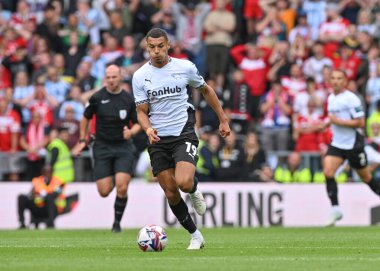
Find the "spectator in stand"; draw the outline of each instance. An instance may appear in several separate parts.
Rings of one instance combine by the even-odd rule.
[[[76,78],[74,84],[77,84],[80,88],[82,93],[89,91],[95,88],[97,79],[93,76],[90,73],[92,65],[91,62],[85,61],[81,61],[76,71]]]
[[[82,61],[86,61],[91,63],[91,69],[90,74],[96,78],[101,82],[103,80],[105,72],[106,65],[106,61],[102,56],[103,49],[102,45],[98,44],[92,46],[88,53],[88,55],[83,58]]]
[[[257,43],[263,46],[267,47],[272,48],[277,41],[282,41],[287,40],[287,31],[286,26],[283,20],[282,20],[280,11],[276,7],[272,2],[265,11],[265,16],[261,20],[257,22],[256,27],[256,32],[259,33]]]
[[[312,38],[313,40],[317,40],[319,35],[319,28],[321,24],[325,21],[326,17],[326,2],[322,0],[307,0],[303,1],[302,10],[306,11],[307,16],[307,19],[308,23],[312,29]]]
[[[49,141],[49,135],[50,131],[48,126],[44,123],[42,115],[39,111],[34,111],[31,116],[31,120],[28,125],[20,139],[20,144],[21,148],[27,152],[25,173],[24,180],[30,180],[40,175],[44,162],[44,156],[46,152],[45,148]]]
[[[220,145],[220,140],[219,135],[214,133],[210,133],[208,137],[202,146],[200,146],[198,153],[199,158],[196,169],[196,176],[200,182],[218,181],[217,174],[219,166],[218,152]]]
[[[224,104],[225,111],[231,121],[230,125],[232,130],[239,134],[245,134],[247,131],[250,125],[256,124],[259,118],[252,120],[251,115],[253,111],[251,107],[252,102],[251,99],[249,86],[246,84],[243,72],[239,70],[234,71],[232,77],[232,81],[228,89],[224,90],[223,95]],[[256,112],[257,117],[260,116]]]
[[[70,85],[65,82],[59,77],[58,70],[53,66],[48,66],[47,71],[47,77],[45,82],[45,86],[47,93],[55,99],[58,103],[59,104],[61,104],[66,98],[67,93],[70,87]],[[55,106],[54,109],[56,108]]]
[[[198,129],[206,127],[208,127],[207,129],[213,131],[217,130],[219,126],[218,125],[219,121],[217,116],[213,109],[212,108],[203,97],[203,94],[200,98],[197,108],[196,113],[196,124]],[[216,84],[215,80],[209,78],[206,82],[209,86],[215,90]],[[220,96],[220,92],[218,96],[219,100],[221,100]]]
[[[312,29],[308,23],[307,20],[307,14],[304,10],[300,10],[297,15],[297,22],[296,26],[292,29],[291,30],[288,36],[288,39],[289,43],[293,43],[295,40],[296,36],[300,36],[305,41],[309,48],[312,43],[313,43],[312,36]]]
[[[74,118],[79,121],[80,121],[83,115],[84,110],[84,106],[81,99],[81,91],[79,86],[75,85],[73,85],[70,90],[68,95],[68,99],[63,102],[60,107],[59,114],[59,119],[63,119],[65,115],[66,109],[68,107],[70,107],[74,109]]]
[[[274,181],[281,183],[308,183],[312,182],[312,175],[310,169],[303,166],[302,163],[302,158],[300,152],[292,152],[287,159],[287,163],[277,166],[274,173]]]
[[[309,52],[306,42],[299,34],[295,39],[293,43],[291,43],[290,47],[290,51],[288,52],[289,56],[289,58],[291,61],[296,63],[301,66],[303,65],[304,61],[308,58]]]
[[[286,0],[277,0],[276,3],[276,7],[279,12],[281,20],[282,20],[286,27],[286,33],[288,34],[293,28],[295,24],[297,13],[296,14],[297,5],[294,1]]]
[[[61,39],[64,46],[69,46],[69,41],[70,33],[73,32],[77,32],[79,37],[78,46],[83,46],[88,43],[88,38],[89,38],[88,34],[87,34],[79,29],[79,21],[78,17],[74,14],[69,14],[67,20],[67,25],[64,26],[58,33]]]
[[[111,12],[115,11],[120,12],[122,20],[123,20],[123,24],[126,28],[128,31],[128,33],[131,33],[133,26],[133,18],[139,1],[135,1],[113,0],[105,0],[103,4],[103,8],[104,12],[109,16],[107,17],[111,17]]]
[[[26,98],[23,102],[28,108],[31,112],[36,111],[40,112],[44,119],[44,123],[50,127],[52,127],[54,122],[53,109],[54,108],[58,107],[59,103],[55,99],[54,97],[47,93],[45,87],[45,83],[39,79],[34,85],[34,95]]]
[[[306,89],[298,93],[294,100],[293,107],[293,120],[297,119],[297,115],[301,115],[308,114],[309,110],[308,102],[313,99],[314,112],[322,116],[324,112],[324,106],[327,100],[327,95],[323,89],[318,89],[316,84],[313,78],[307,78],[306,83]]]
[[[331,58],[338,48],[340,44],[348,33],[349,21],[343,18],[339,13],[338,5],[334,3],[328,3],[326,7],[326,21],[321,24],[319,31],[319,39],[325,44],[324,48],[324,52],[325,56]]]
[[[258,109],[261,97],[265,93],[267,85],[267,73],[269,69],[268,60],[269,54],[269,50],[265,48],[261,48],[251,43],[246,44],[234,46],[230,51],[232,58],[244,75],[244,82],[248,85],[250,92],[249,96],[250,104],[251,111],[250,112],[252,118],[257,121],[261,117]]]
[[[278,78],[281,78],[285,76],[289,76],[290,74],[290,68],[292,64],[288,52],[289,54],[290,47],[288,42],[284,41],[280,41],[278,42],[277,42],[274,48],[270,54],[268,61],[269,63],[269,70],[267,74],[267,79],[271,82],[272,82]]]
[[[247,37],[247,41],[252,41],[256,39],[256,33],[257,35],[256,28],[256,24],[258,20],[260,20],[263,15],[263,12],[260,6],[260,0],[245,0],[243,6],[243,11],[244,17],[246,21]]]
[[[306,112],[304,111],[297,115],[293,125],[293,138],[295,142],[295,151],[300,152],[309,151],[313,151],[315,152],[320,151],[319,133],[323,130],[324,126],[323,118],[320,111],[316,109],[317,103],[313,98],[310,98],[307,103],[308,110]]]
[[[122,55],[117,58],[114,63],[121,68],[121,69],[123,80],[131,81],[133,73],[145,62],[142,53],[142,51],[137,51],[136,48],[136,44],[134,38],[131,36],[124,36],[122,45],[123,47]]]
[[[313,46],[312,45],[313,56],[307,59],[304,64],[303,67],[303,72],[306,77],[312,77],[315,79],[316,83],[321,83],[323,79],[323,77],[322,73],[323,67],[328,66],[332,67],[333,63],[330,58],[325,57],[323,50],[323,44],[320,42],[315,42]]]
[[[71,31],[69,35],[69,42],[68,46],[64,46],[64,54],[63,52],[65,67],[65,75],[68,76],[74,77],[78,66],[85,54],[85,50],[86,42],[82,45],[79,44],[79,33],[74,31]]]
[[[338,3],[338,10],[342,16],[346,19],[352,24],[354,24],[358,22],[360,18],[360,10],[367,7],[370,4],[368,3],[372,0],[344,0],[340,1],[336,1],[340,3]]]
[[[20,160],[17,154],[18,148],[19,137],[21,130],[21,120],[19,114],[14,110],[9,108],[9,104],[4,96],[0,96],[0,152],[3,154],[1,158],[0,168],[0,172],[3,176],[2,180],[4,180],[4,174],[9,174],[5,177],[11,181],[18,181],[21,170]]]
[[[69,104],[64,108],[63,117],[56,121],[55,124],[55,128],[58,129],[61,127],[66,128],[69,135],[67,142],[66,142],[68,147],[70,150],[76,145],[79,140],[79,122],[75,117],[75,113],[76,115],[75,108],[71,105]]]
[[[29,84],[28,78],[28,74],[24,71],[20,71],[16,73],[15,80],[13,98],[14,103],[20,105],[22,108],[22,112],[21,117],[22,121],[22,125],[24,128],[29,121],[30,119],[30,113],[28,109],[25,105],[26,103],[23,101],[34,95],[34,89],[33,85]]]
[[[256,133],[252,131],[247,133],[245,138],[243,147],[244,147],[245,160],[244,167],[244,171],[245,171],[244,175],[243,180],[248,181],[257,181],[258,174],[257,170],[262,170],[267,161],[266,160],[266,153],[262,148],[258,140],[258,137]]]
[[[110,29],[109,31],[110,35],[114,37],[117,41],[119,45],[123,44],[124,37],[131,34],[131,29],[128,29],[123,20],[121,11],[116,10],[109,12]]]
[[[261,124],[262,129],[261,140],[263,148],[268,151],[277,150],[287,150],[290,137],[290,126],[291,120],[290,115],[292,110],[290,103],[290,98],[289,94],[283,90],[280,80],[275,80],[272,84],[270,91],[263,97],[263,101],[260,107],[263,117]]]
[[[375,111],[377,106],[376,105],[377,103],[380,99],[380,62],[378,62],[376,66],[376,76],[368,80],[365,93],[365,97],[366,101],[369,106],[367,115],[369,116]]]
[[[306,89],[306,81],[303,74],[301,67],[301,66],[296,63],[295,63],[291,65],[290,70],[290,75],[281,77],[281,84],[283,88],[283,90],[287,92],[289,95],[292,101],[293,101],[297,94]]]
[[[207,47],[207,54],[206,61],[207,71],[210,77],[216,78],[216,89],[223,89],[225,81],[225,76],[228,66],[228,53],[233,41],[232,38],[232,34],[235,29],[236,22],[235,21],[235,15],[226,9],[226,0],[215,0],[215,10],[212,10],[207,16],[204,23],[205,37],[205,43]]]
[[[237,140],[235,131],[231,131],[230,135],[224,139],[224,142],[218,152],[219,166],[217,173],[217,180],[220,181],[234,182],[242,180],[244,176],[244,171],[242,170],[242,166],[245,162],[244,150]]]
[[[59,35],[60,25],[59,16],[55,10],[55,6],[50,4],[47,4],[44,10],[44,19],[42,23],[37,26],[36,33],[39,37],[43,37],[49,41],[49,49],[50,49],[55,52],[63,52],[62,41]]]
[[[343,42],[340,46],[338,50],[337,49],[338,54],[333,54],[332,57],[333,63],[333,67],[337,69],[345,70],[347,74],[347,78],[350,80],[355,80],[357,77],[358,71],[361,61],[358,57],[353,48],[352,48],[347,44]]]
[[[29,78],[30,75],[31,77],[33,67],[32,64],[31,60],[28,55],[25,46],[25,44],[19,44],[16,49],[14,53],[6,57],[2,60],[2,65],[9,71],[10,75],[10,81],[13,86],[15,78],[17,72],[22,71],[28,72],[27,73]]]
[[[51,64],[52,60],[52,58],[49,52],[44,52],[34,57],[33,62],[34,70],[32,74],[31,82],[34,83],[39,79],[37,78],[46,77],[47,67]]]
[[[92,8],[90,0],[78,0],[77,3],[77,7],[76,16],[78,17],[79,23],[78,28],[79,26],[80,31],[82,31],[88,34],[90,38],[90,42],[93,46],[100,43],[100,34],[99,29],[100,15],[99,11],[96,9]]]
[[[32,20],[36,21],[36,18],[34,13],[30,11],[29,5],[28,4],[26,0],[19,0],[18,2],[17,0],[17,5],[16,12],[12,14],[12,15],[11,19],[9,23],[12,28],[13,26],[16,30],[18,29],[22,29],[24,25],[28,20]]]
[[[169,50],[169,55],[172,57],[181,59],[192,60],[193,58],[193,54],[188,50],[184,48],[183,44],[179,41],[173,41],[175,42],[171,42],[171,47]]]
[[[156,20],[158,20],[154,27],[160,28],[165,30],[168,34],[168,37],[170,41],[175,41],[176,33],[176,26],[177,28],[176,22],[173,17],[173,13],[171,9],[170,8],[164,9],[164,8],[159,12],[155,14],[159,14],[159,15]]]
[[[357,30],[360,32],[366,32],[373,36],[375,36],[376,28],[376,26],[373,21],[373,15],[370,9],[363,7],[359,12],[357,20]]]
[[[379,98],[376,102],[376,107],[375,111],[372,112],[367,119],[366,128],[367,126],[367,136],[371,138],[374,136],[373,127],[373,125],[379,124],[380,126],[380,100]]]

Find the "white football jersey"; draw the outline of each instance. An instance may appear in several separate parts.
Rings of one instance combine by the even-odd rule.
[[[355,94],[348,90],[345,91],[337,95],[331,93],[328,98],[328,113],[336,116],[337,118],[345,120],[361,118],[365,118],[365,114],[360,100]],[[361,129],[355,128],[346,127],[332,124],[332,132],[333,136],[332,140],[331,145],[337,148],[348,150],[354,148],[355,142],[357,138],[357,132],[362,133]]]
[[[132,81],[133,91],[136,105],[145,103],[149,103],[149,116],[153,128],[157,129],[159,136],[179,136],[188,119],[188,113],[187,111],[189,107],[194,108],[188,100],[187,86],[198,88],[205,84],[204,78],[200,75],[195,65],[191,61],[173,58],[169,58],[169,62],[164,67],[160,68],[155,67],[149,62],[145,64],[135,72]]]

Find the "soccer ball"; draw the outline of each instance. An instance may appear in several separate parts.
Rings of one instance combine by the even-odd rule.
[[[140,249],[145,252],[154,252],[161,251],[166,247],[167,243],[167,236],[165,230],[160,226],[155,225],[152,225],[141,228],[137,236],[137,242]]]

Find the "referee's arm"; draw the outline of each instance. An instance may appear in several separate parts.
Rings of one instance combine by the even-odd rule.
[[[87,144],[86,138],[87,138],[89,123],[91,121],[84,116],[83,116],[80,122],[80,137],[79,141],[76,145],[72,150],[72,154],[75,156],[78,156],[86,146]]]

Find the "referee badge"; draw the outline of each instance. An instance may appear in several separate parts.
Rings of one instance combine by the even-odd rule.
[[[119,110],[119,113],[120,119],[124,120],[127,116],[127,110]]]

